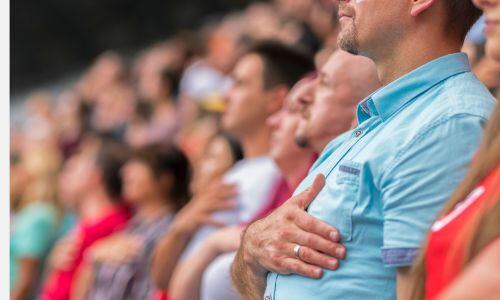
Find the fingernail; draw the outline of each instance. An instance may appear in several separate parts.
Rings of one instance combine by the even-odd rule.
[[[339,237],[337,232],[336,231],[332,231],[330,234],[330,239],[334,241],[338,241],[338,239]]]
[[[336,254],[340,257],[338,258],[342,258],[345,254],[345,249],[343,248],[337,248],[336,250]]]
[[[314,275],[319,278],[319,276],[320,278],[322,274],[322,270],[321,269],[317,269],[314,271]]]
[[[337,268],[338,264],[338,261],[336,260],[330,260],[328,264],[329,264],[330,269],[334,269]]]

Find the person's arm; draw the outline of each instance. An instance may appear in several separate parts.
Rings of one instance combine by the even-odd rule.
[[[338,259],[344,259],[346,250],[339,242],[340,234],[335,228],[324,222],[309,215],[305,210],[324,186],[324,179],[323,175],[318,175],[309,189],[291,198],[268,216],[249,225],[243,236],[241,246],[232,265],[232,280],[239,293],[247,299],[261,298],[264,291],[265,276],[268,271],[284,274],[289,274],[293,273],[312,278],[318,278],[322,276],[323,269],[335,270],[338,266]],[[301,247],[297,257],[294,252],[294,247],[299,244]]]
[[[181,227],[173,225],[166,235],[159,241],[154,250],[152,263],[151,266],[151,276],[154,282],[157,287],[164,290],[168,288],[173,272],[176,267],[178,262],[180,259],[183,252],[186,248],[191,238],[192,233],[185,230]]]
[[[245,247],[240,247],[238,250],[231,268],[231,275],[233,283],[239,293],[247,300],[262,299],[266,288],[266,277],[267,271],[260,266],[252,264],[252,260],[245,256]],[[245,236],[246,230],[242,235]]]
[[[382,199],[383,227],[383,236],[382,259],[385,266],[398,268],[411,266],[431,225],[439,212],[458,184],[462,181],[472,157],[478,146],[482,135],[482,119],[473,115],[462,114],[449,117],[444,116],[433,123],[428,125],[398,150],[397,154],[386,163],[379,179],[376,183],[379,187]]]
[[[78,269],[75,275],[73,282],[71,291],[70,300],[83,300],[87,299],[88,294],[93,284],[94,276],[91,263],[83,263]]]
[[[438,298],[440,300],[471,300],[494,299],[500,299],[500,238],[499,238],[482,251],[466,268],[459,276],[456,280],[453,281],[450,285]]]
[[[397,299],[400,300],[405,300],[410,299],[411,290],[412,286],[412,279],[409,267],[401,267],[397,269],[397,277],[396,281],[397,285]]]
[[[11,300],[23,300],[28,299],[28,297],[35,287],[35,285],[38,273],[40,262],[39,258],[22,257],[18,262],[18,273],[16,281],[14,286],[11,292]]]
[[[237,250],[240,244],[242,228],[238,227],[229,227],[220,230],[209,236],[198,250],[187,258],[175,270],[168,290],[170,299],[177,300],[194,300],[199,299],[202,278],[205,270],[214,259],[221,254]]]
[[[231,185],[227,185],[220,183],[213,186],[213,189],[194,199],[179,212],[176,216],[166,235],[158,241],[153,253],[153,259],[151,267],[151,276],[154,282],[157,287],[164,290],[168,288],[173,272],[178,262],[193,236],[202,225],[207,224],[221,226],[216,220],[212,219],[211,214],[216,211],[234,208],[235,205],[232,200],[227,200],[235,196],[235,187]]]

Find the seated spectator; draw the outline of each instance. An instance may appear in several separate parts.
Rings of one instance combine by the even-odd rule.
[[[214,212],[226,209],[233,209],[235,204],[232,198],[236,195],[235,186],[223,184],[222,177],[233,165],[243,158],[243,153],[241,147],[237,141],[227,133],[219,133],[211,139],[194,175],[191,187],[194,195],[190,201],[175,217],[167,234],[159,240],[153,254],[151,270],[152,277],[158,287],[166,286],[177,263],[184,260],[189,251],[188,246],[193,246],[196,242],[190,242],[199,228],[206,225],[222,225],[211,216]]]
[[[19,203],[12,203],[14,214],[11,220],[10,247],[10,283],[11,299],[15,300],[34,299],[35,293],[38,290],[45,263],[45,259],[57,237],[60,212],[60,206],[56,199],[56,176],[60,162],[56,148],[42,147],[32,144],[28,151],[24,153],[17,167],[19,172],[25,172],[26,180]]]
[[[79,219],[74,229],[56,244],[50,255],[49,263],[48,276],[44,283],[40,299],[57,300],[70,299],[75,276],[80,269],[84,267],[83,259],[89,249],[96,241],[124,228],[130,217],[130,210],[122,203],[121,192],[121,181],[119,172],[126,158],[122,146],[112,142],[103,142],[98,151],[83,151],[71,159],[65,166],[66,184],[68,189],[72,189],[71,194],[79,196],[73,202]]]
[[[151,299],[155,290],[153,282],[149,278],[151,254],[159,237],[163,236],[169,229],[175,213],[184,207],[189,199],[190,167],[186,156],[174,146],[149,146],[135,152],[122,169],[123,189],[123,195],[128,203],[136,210],[133,218],[122,232],[110,236],[94,244],[86,258],[94,265],[81,273],[78,279],[76,299]]]
[[[375,67],[369,59],[354,56],[339,50],[330,56],[328,60],[318,73],[317,77],[305,79],[304,84],[298,87],[298,95],[293,100],[301,106],[301,117],[295,135],[295,141],[299,146],[313,149],[316,153],[320,153],[330,141],[349,129],[355,117],[355,110],[359,100],[369,94],[380,86]],[[252,292],[256,287],[249,284],[256,284],[244,278],[247,274],[242,273],[238,265],[240,257],[239,255],[233,269],[233,280],[238,290],[245,295],[256,297]],[[289,243],[285,240],[281,240],[283,250]],[[329,268],[335,268],[339,266],[337,262]]]
[[[268,118],[267,123],[272,130],[270,150],[270,155],[279,167],[283,177],[273,191],[269,203],[257,215],[254,219],[263,218],[290,197],[292,191],[305,176],[316,157],[314,150],[298,146],[295,142],[295,136],[300,117],[301,105],[298,100],[307,93],[313,79],[308,78],[298,82],[288,95],[283,108]],[[231,285],[230,276],[230,266],[240,242],[240,235],[246,224],[240,225],[219,230],[208,237],[203,245],[203,254],[191,258],[189,268],[178,270],[184,274],[184,283],[189,284],[186,289],[197,291],[200,295],[199,299],[240,299]]]
[[[268,201],[274,186],[279,182],[279,171],[273,161],[268,155],[271,129],[265,123],[267,117],[281,108],[283,100],[288,90],[294,82],[313,68],[312,61],[306,56],[280,43],[264,42],[252,49],[239,60],[233,72],[235,83],[228,96],[227,107],[222,119],[222,126],[241,141],[245,157],[224,175],[224,182],[236,185],[238,194],[235,200],[236,208],[214,214],[213,218],[224,225],[235,225],[250,221],[262,208]],[[190,252],[194,254],[207,235],[218,228],[212,226],[205,226],[196,233],[194,240],[195,245],[190,247]],[[176,268],[188,267],[186,263],[180,265]],[[164,248],[163,253],[169,253],[168,249]],[[165,290],[167,286],[159,286]]]

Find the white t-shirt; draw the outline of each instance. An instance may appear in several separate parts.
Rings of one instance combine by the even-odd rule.
[[[250,221],[269,203],[272,189],[277,183],[280,177],[280,171],[272,159],[268,156],[244,159],[236,163],[225,175],[223,180],[227,183],[236,184],[238,193],[236,197],[237,207],[232,210],[218,212],[214,214],[214,218],[228,225],[236,225]],[[197,231],[183,255],[184,259],[198,247],[209,234],[218,229],[213,226],[204,226]]]

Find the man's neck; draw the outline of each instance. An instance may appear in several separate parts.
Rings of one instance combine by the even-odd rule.
[[[263,126],[252,132],[252,133],[240,138],[240,139],[244,153],[244,158],[246,159],[250,158],[254,158],[268,155],[269,151],[270,143],[269,144],[270,139],[271,131],[267,126]]]
[[[282,163],[278,162],[277,163],[289,187],[293,189],[300,183],[311,166],[313,155],[311,152],[309,155],[301,155]]]
[[[446,55],[459,52],[461,46],[455,42],[448,42],[444,39],[440,37],[425,36],[423,31],[420,37],[401,41],[398,46],[394,47],[389,51],[385,51],[384,54],[371,58],[376,62],[379,77],[383,86],[385,86],[408,73],[425,64],[433,60]]]

